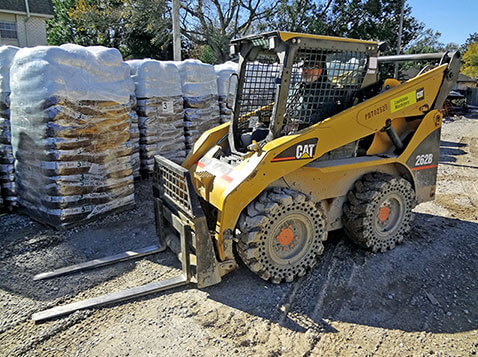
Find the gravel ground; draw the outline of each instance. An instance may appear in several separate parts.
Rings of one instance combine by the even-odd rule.
[[[375,254],[359,249],[345,239],[342,231],[331,233],[320,265],[305,277],[291,284],[273,285],[265,282],[243,267],[225,277],[221,284],[201,290],[189,287],[177,289],[106,308],[77,312],[67,317],[39,324],[29,320],[32,313],[54,306],[174,276],[179,272],[180,264],[171,252],[163,252],[137,261],[125,262],[91,271],[39,282],[31,281],[34,274],[55,268],[154,244],[155,238],[150,182],[145,180],[137,186],[137,209],[108,217],[96,222],[63,232],[53,231],[21,215],[7,214],[0,217],[0,354],[5,356],[64,355],[117,356],[140,355],[181,356],[186,355],[203,356],[236,355],[240,356],[381,355],[475,355],[478,350],[478,186],[478,117],[446,119],[443,129],[436,201],[417,206],[413,231],[405,242],[389,253]]]

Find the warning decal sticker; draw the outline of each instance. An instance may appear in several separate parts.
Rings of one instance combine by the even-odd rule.
[[[424,99],[424,88],[421,88],[414,91],[412,91],[406,94],[396,98],[393,98],[390,103],[391,105],[391,113],[393,113],[397,111],[412,105],[416,103],[416,102]]]
[[[417,92],[413,91],[406,94],[391,100],[391,112],[393,113],[399,110],[407,107],[416,103],[416,93]]]

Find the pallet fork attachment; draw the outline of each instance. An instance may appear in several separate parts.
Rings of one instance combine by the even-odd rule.
[[[123,261],[135,259],[149,255],[155,254],[164,251],[167,247],[165,246],[154,245],[132,251],[128,251],[111,256],[101,258],[65,267],[35,275],[33,279],[34,281],[47,279],[85,270],[92,269],[112,264]]]
[[[221,281],[220,270],[207,224],[206,218],[192,184],[188,171],[182,167],[160,156],[156,156],[153,189],[157,234],[160,244],[118,254],[113,256],[97,259],[48,272],[36,275],[33,280],[40,280],[54,277],[82,270],[91,269],[123,261],[142,257],[164,251],[168,245],[172,250],[177,252],[182,265],[182,273],[176,277],[131,288],[93,298],[56,307],[32,314],[32,321],[42,321],[54,318],[80,310],[105,306],[150,294],[194,283],[200,288],[216,284]],[[180,244],[180,252],[173,247],[178,235]]]

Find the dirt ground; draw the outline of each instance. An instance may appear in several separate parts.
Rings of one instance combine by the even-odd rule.
[[[180,264],[171,252],[164,252],[139,260],[45,281],[33,282],[32,277],[37,273],[59,267],[154,244],[155,236],[150,181],[140,182],[137,192],[137,208],[66,232],[57,232],[20,215],[6,214],[0,217],[0,356],[62,355],[75,356],[241,356],[384,355],[417,355],[462,356],[477,355],[478,345],[478,116],[447,118],[443,128],[436,201],[417,206],[413,230],[405,242],[389,253],[375,254],[359,249],[345,239],[343,231],[331,234],[320,262],[307,276],[291,284],[274,285],[263,281],[243,267],[225,277],[221,284],[203,290],[187,287],[145,297],[135,301],[101,309],[77,312],[67,317],[35,325],[30,318],[32,313],[54,306],[174,276],[179,272]]]

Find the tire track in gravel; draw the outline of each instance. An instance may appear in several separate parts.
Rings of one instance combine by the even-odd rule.
[[[352,292],[358,266],[355,260],[363,254],[358,252],[358,256],[351,250],[352,244],[344,242],[345,236],[335,233],[334,241],[327,243],[324,255],[319,257],[319,261],[315,268],[299,281],[295,283],[287,298],[287,303],[280,308],[283,312],[279,323],[295,330],[322,332],[330,332],[334,330],[326,320],[332,316],[339,317]]]
[[[346,237],[342,235],[330,254],[330,258],[331,262],[327,262],[327,274],[324,282],[321,286],[321,291],[315,303],[314,309],[311,316],[313,320],[323,319],[324,315],[324,306],[329,304],[325,300],[330,296],[336,295],[341,296],[343,291],[345,296],[336,300],[331,310],[329,305],[328,313],[335,316],[340,316],[345,303],[347,303],[346,292],[353,289],[353,281],[355,277],[356,267],[357,266],[353,256],[355,253],[350,250],[351,246],[346,244],[344,241]],[[355,245],[351,247],[355,249],[361,249]]]
[[[291,292],[287,298],[287,303],[283,304],[279,303],[278,307],[282,312],[279,322],[280,326],[284,326],[288,314],[292,304],[293,304],[298,290],[303,283],[304,279],[304,277],[300,277],[293,285],[293,289],[292,287]]]
[[[60,333],[69,329],[69,328],[82,321],[93,313],[93,311],[80,311],[66,317],[68,318],[55,321],[45,326],[38,326],[32,321],[23,322],[23,323],[11,329],[5,334],[0,337],[0,344],[6,355],[11,356],[23,356],[26,352],[30,351],[40,344],[46,341],[52,337]],[[11,346],[11,341],[16,340],[17,341],[21,339],[22,343],[19,345],[15,343]],[[35,329],[35,333],[25,333],[25,331]]]

